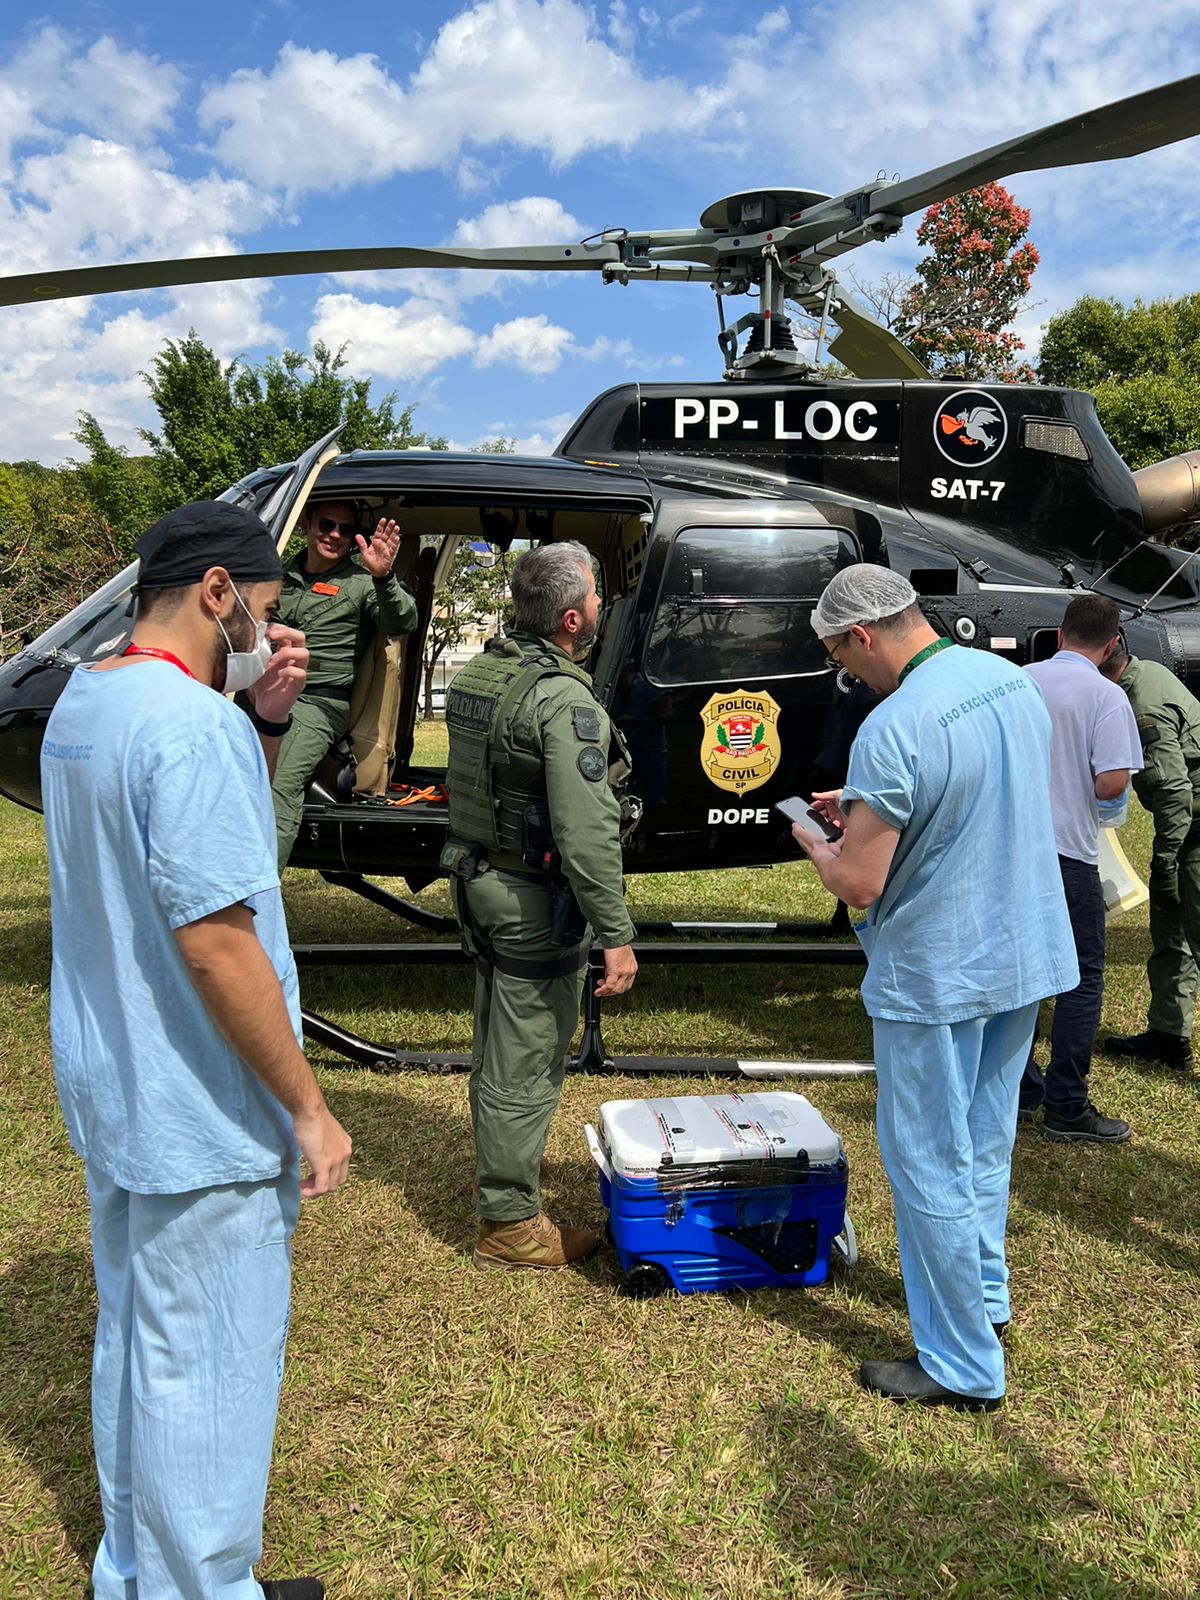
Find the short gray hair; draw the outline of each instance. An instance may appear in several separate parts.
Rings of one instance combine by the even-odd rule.
[[[517,631],[533,633],[548,640],[558,632],[565,612],[570,609],[582,610],[588,593],[587,575],[593,572],[592,558],[588,550],[578,541],[558,541],[524,552],[513,566],[510,581],[514,610],[513,626]]]

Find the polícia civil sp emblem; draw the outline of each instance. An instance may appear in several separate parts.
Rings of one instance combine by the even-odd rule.
[[[780,708],[769,693],[736,690],[713,695],[700,713],[704,729],[701,758],[705,775],[718,787],[737,795],[764,785],[774,771],[782,754],[777,725]]]

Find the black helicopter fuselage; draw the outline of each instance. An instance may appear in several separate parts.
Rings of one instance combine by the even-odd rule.
[[[882,561],[910,577],[933,624],[954,641],[1003,656],[1015,670],[1055,651],[1059,619],[1073,594],[1091,586],[1119,600],[1130,650],[1165,664],[1196,689],[1200,671],[1200,593],[1182,557],[1148,542],[1138,486],[1102,431],[1090,395],[1031,386],[851,380],[618,386],[593,401],[549,459],[419,452],[341,454],[285,495],[286,468],[262,469],[231,489],[228,496],[256,508],[276,532],[301,493],[355,501],[398,518],[411,540],[405,576],[416,591],[423,630],[456,543],[578,537],[595,555],[606,611],[592,666],[597,691],[629,738],[645,816],[627,852],[631,872],[794,860],[794,846],[773,802],[839,780],[850,736],[868,707],[835,680],[809,622],[814,601],[835,571],[854,560]],[[132,624],[131,568],[0,669],[0,793],[36,808],[41,732],[70,669],[121,648]],[[345,795],[325,783],[311,791],[291,864],[343,872],[402,875],[415,885],[434,878],[446,828],[444,804],[392,805],[387,795]],[[404,647],[393,779],[418,789],[444,775],[412,761],[420,635]]]

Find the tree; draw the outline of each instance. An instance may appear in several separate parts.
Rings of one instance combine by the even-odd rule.
[[[334,353],[318,340],[310,357],[291,350],[260,364],[224,363],[191,330],[184,340],[166,341],[144,375],[160,419],[159,431],[139,430],[151,453],[149,459],[132,457],[108,442],[96,418],[83,412],[76,437],[89,448],[89,461],[78,465],[90,492],[117,528],[123,528],[130,516],[150,520],[181,503],[215,497],[255,468],[295,459],[316,440],[343,422],[342,449],[446,448],[446,441],[413,430],[414,405],[398,408],[394,392],[372,403],[370,380],[346,375],[345,345]],[[140,483],[145,487],[144,503],[137,501]]]
[[[1024,344],[1010,326],[1026,298],[1039,257],[1036,247],[1026,239],[1031,215],[999,184],[993,182],[929,207],[917,229],[917,241],[930,252],[917,265],[914,278],[905,282],[892,275],[876,286],[857,284],[879,319],[919,357],[936,377],[991,381],[1033,381],[1032,368],[1016,359]]]
[[[433,720],[433,683],[436,666],[446,652],[460,646],[472,631],[479,630],[502,613],[511,563],[508,556],[497,553],[486,557],[471,543],[462,543],[456,551],[447,582],[436,594],[424,644],[423,663],[424,687],[424,720]]]
[[[120,539],[130,543],[158,515],[158,476],[151,458],[130,456],[127,450],[109,443],[100,424],[91,413],[81,412],[74,438],[89,451],[85,462],[68,461],[67,468],[73,471],[78,485],[100,516],[104,518]]]
[[[215,495],[258,466],[295,459],[320,436],[344,422],[341,447],[347,451],[361,449],[445,448],[446,441],[413,431],[414,405],[398,409],[394,391],[372,405],[369,380],[346,375],[345,345],[334,352],[318,340],[310,357],[289,350],[258,365],[244,366],[235,361],[224,366],[192,331],[185,340],[166,342],[145,376],[162,423],[161,433],[142,433],[158,462],[163,508]]]
[[[1044,383],[1088,390],[1095,395],[1099,420],[1118,451],[1132,470],[1200,446],[1200,293],[1124,306],[1117,299],[1085,296],[1049,322],[1042,343],[1038,375]]]

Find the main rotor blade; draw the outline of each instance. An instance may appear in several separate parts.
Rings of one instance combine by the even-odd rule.
[[[496,271],[598,270],[621,259],[618,244],[600,240],[584,244],[485,249],[375,247],[198,257],[174,260],[79,268],[0,278],[0,306],[127,291],[173,287],[190,284],[325,273],[416,268],[477,269]]]
[[[836,296],[829,313],[841,331],[828,346],[828,352],[857,376],[863,378],[930,378],[930,372],[900,340],[853,300],[838,283],[836,287]]]
[[[1193,75],[1015,138],[901,182],[873,189],[867,210],[905,216],[951,196],[1014,173],[1120,159],[1200,134],[1200,75]]]

